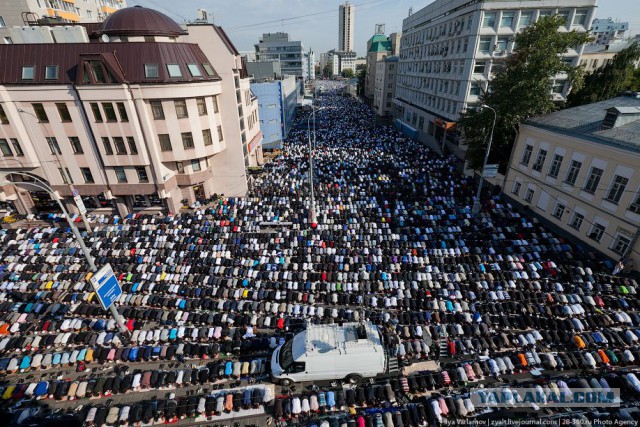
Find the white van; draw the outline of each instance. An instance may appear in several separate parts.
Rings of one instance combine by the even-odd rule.
[[[397,357],[388,363],[387,356],[378,327],[370,323],[348,323],[346,324],[316,325],[308,324],[306,330],[299,333],[291,340],[280,346],[274,351],[271,361],[272,376],[275,381],[283,385],[288,385],[295,382],[344,379],[349,382],[357,383],[366,377],[372,377],[389,372],[388,365],[397,370]]]

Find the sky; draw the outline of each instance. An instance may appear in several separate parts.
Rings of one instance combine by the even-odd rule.
[[[345,0],[127,0],[129,6],[139,5],[155,9],[165,13],[180,23],[195,19],[197,9],[201,8],[208,11],[210,19],[212,14],[215,23],[223,27],[239,51],[253,51],[255,45],[263,33],[283,31],[289,33],[291,40],[301,40],[306,48],[311,48],[315,51],[317,61],[320,53],[336,48],[338,43],[338,8]],[[385,34],[402,30],[402,20],[408,16],[408,11],[412,6],[415,12],[432,1],[404,0],[350,0],[356,6],[355,17],[355,49],[359,56],[364,56],[366,49],[366,42],[375,32],[376,24],[385,24]],[[640,0],[598,0],[596,18],[605,18],[610,17],[615,20],[627,21],[631,24],[629,34],[640,34]]]

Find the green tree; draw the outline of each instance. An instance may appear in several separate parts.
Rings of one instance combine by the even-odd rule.
[[[568,101],[569,106],[576,106],[588,104],[612,98],[616,96],[621,92],[634,86],[634,73],[636,70],[635,65],[640,57],[640,43],[635,42],[615,55],[611,62],[589,73],[585,76],[584,85],[580,90],[574,92],[569,96]]]
[[[630,79],[629,85],[627,89],[632,91],[636,91],[636,92],[640,91],[640,68],[636,69],[635,69]]]
[[[514,52],[501,64],[494,64],[495,75],[490,84],[490,89],[480,97],[481,104],[489,105],[497,111],[497,118],[489,163],[507,164],[519,124],[530,117],[549,113],[557,109],[552,97],[553,78],[559,73],[566,73],[568,84],[577,89],[582,83],[583,75],[582,68],[576,68],[564,62],[561,57],[567,50],[586,43],[590,38],[586,33],[570,32],[558,32],[559,26],[564,25],[564,17],[557,15],[542,18],[533,25],[516,35]],[[470,109],[461,114],[458,125],[464,139],[469,145],[467,156],[470,167],[477,169],[482,167],[494,114],[488,109]]]
[[[324,77],[328,78],[332,77],[333,71],[333,62],[327,62],[323,68],[322,72]]]
[[[354,77],[355,75],[353,69],[349,68],[342,70],[342,77],[349,79]]]
[[[366,75],[366,69],[362,69],[358,72],[357,76],[358,80],[357,85],[357,92],[358,96],[364,97],[364,91]]]

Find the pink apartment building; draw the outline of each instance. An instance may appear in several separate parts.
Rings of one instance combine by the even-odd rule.
[[[250,83],[243,60],[221,27],[209,24],[180,26],[168,17],[152,9],[132,7],[117,11],[102,23],[77,24],[69,31],[87,31],[86,43],[52,43],[0,45],[0,170],[28,172],[47,182],[74,211],[68,175],[88,208],[114,208],[121,214],[152,208],[177,212],[185,198],[190,202],[216,193],[243,197],[247,191],[246,167],[262,164],[262,153],[257,100],[250,90]],[[0,189],[0,200],[11,201],[19,212],[32,212],[40,206],[42,195],[11,185]]]

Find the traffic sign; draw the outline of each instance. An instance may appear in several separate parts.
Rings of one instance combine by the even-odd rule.
[[[497,176],[498,170],[498,164],[486,164],[483,170],[483,178],[493,178]]]
[[[75,197],[79,195],[79,191],[77,189],[73,189],[72,193],[73,197]]]
[[[89,279],[103,308],[106,310],[117,300],[122,293],[122,290],[110,264],[106,264]]]
[[[75,197],[74,195],[74,200],[76,204],[76,205],[81,213],[82,214],[86,214],[87,212],[86,206],[85,206],[81,196],[77,195]]]

